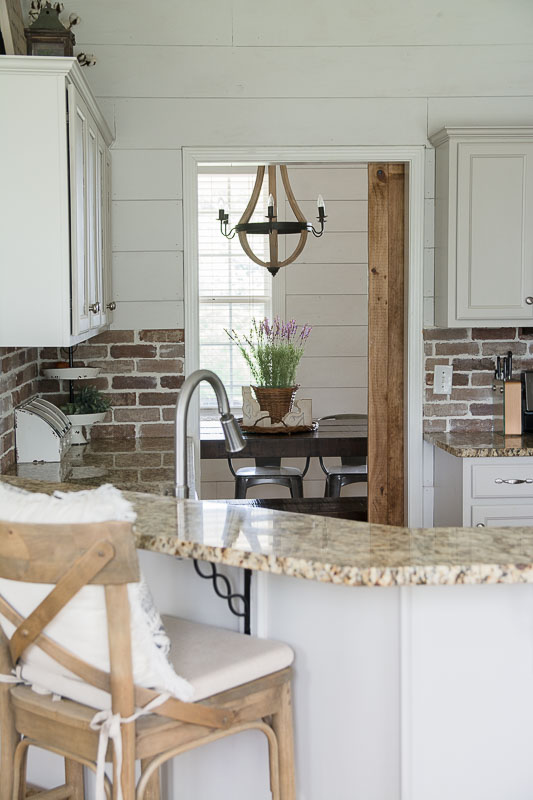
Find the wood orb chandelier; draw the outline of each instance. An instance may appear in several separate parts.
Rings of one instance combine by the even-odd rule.
[[[276,165],[268,165],[269,200],[268,205],[267,222],[250,222],[258,202],[265,173],[265,166],[258,166],[255,184],[249,202],[241,218],[236,226],[228,231],[229,216],[223,208],[219,208],[218,217],[221,232],[227,239],[231,239],[237,234],[243,250],[252,261],[265,268],[274,276],[280,269],[294,262],[304,249],[309,231],[317,238],[323,235],[326,218],[324,200],[320,194],[317,201],[319,230],[315,230],[312,224],[307,222],[296,200],[290,184],[286,165],[279,165],[282,182],[289,205],[295,216],[295,221],[278,222],[277,213],[278,209],[277,194]],[[248,240],[249,235],[269,235],[269,261],[263,261],[254,253]],[[278,236],[291,234],[299,234],[299,241],[290,256],[280,262],[278,254]]]

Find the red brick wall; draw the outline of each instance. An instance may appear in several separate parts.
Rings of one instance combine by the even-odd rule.
[[[36,392],[38,369],[37,348],[0,348],[0,474],[4,473],[15,461],[14,415],[13,408],[28,398]]]
[[[424,330],[425,350],[425,389],[424,428],[426,432],[434,431],[491,430],[493,423],[492,412],[493,394],[491,387],[494,378],[495,360],[497,355],[505,356],[510,349],[513,353],[513,377],[519,379],[520,370],[533,370],[533,329],[513,328],[443,329],[432,328]],[[434,395],[433,390],[434,367],[440,364],[453,365],[453,383],[451,395]]]
[[[162,329],[158,330],[123,330],[107,331],[78,346],[74,354],[74,364],[100,368],[100,374],[94,379],[76,382],[75,389],[85,384],[95,385],[111,402],[112,406],[103,423],[92,426],[92,437],[96,439],[116,437],[126,438],[168,436],[173,435],[174,408],[179,390],[183,382],[184,346],[184,333],[182,329]],[[54,404],[61,405],[68,401],[68,383],[47,379],[43,376],[39,382],[39,391]],[[65,354],[54,348],[43,348],[40,352],[41,376],[42,370],[55,365],[58,360],[64,360]]]

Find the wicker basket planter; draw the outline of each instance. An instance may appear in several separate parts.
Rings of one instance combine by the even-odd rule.
[[[282,421],[283,417],[291,411],[298,385],[291,387],[264,387],[252,386],[262,411],[267,411],[270,417],[272,423],[278,423]]]

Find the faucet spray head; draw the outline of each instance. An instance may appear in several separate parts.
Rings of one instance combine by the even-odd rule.
[[[244,449],[245,444],[240,427],[232,413],[228,413],[221,415],[220,420],[225,439],[225,443],[226,451],[230,453],[237,453]]]

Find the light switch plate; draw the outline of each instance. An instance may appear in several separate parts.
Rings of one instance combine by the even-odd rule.
[[[450,365],[437,365],[434,369],[434,382],[433,393],[447,395],[451,394],[452,388],[452,381],[453,367]]]

